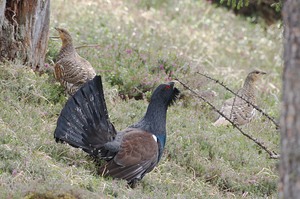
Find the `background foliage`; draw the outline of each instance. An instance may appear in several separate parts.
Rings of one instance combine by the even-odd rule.
[[[283,1],[281,0],[212,0],[209,2],[212,2],[220,6],[224,6],[234,11],[234,13],[242,16],[246,16],[250,21],[255,23],[260,22],[264,22],[269,25],[278,22],[281,18],[281,10],[283,5]]]

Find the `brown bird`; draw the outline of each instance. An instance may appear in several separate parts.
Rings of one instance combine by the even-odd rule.
[[[94,69],[89,62],[80,56],[79,56],[74,47],[72,38],[69,32],[62,28],[54,28],[57,30],[62,41],[62,46],[60,50],[59,54],[57,58],[57,61],[54,67],[55,71],[55,77],[61,84],[65,89],[69,95],[73,95],[83,84],[89,80],[93,79],[95,77],[96,73]]]
[[[262,75],[266,74],[267,73],[257,70],[253,70],[255,71],[250,72],[247,77],[242,88],[236,93],[244,99],[242,99],[237,96],[234,97],[229,99],[224,102],[220,111],[221,112],[235,124],[238,125],[243,125],[249,123],[253,118],[255,114],[255,108],[245,101],[246,100],[250,102],[255,105],[256,101],[255,90],[255,83],[259,80]],[[212,124],[215,126],[228,125],[229,123],[230,122],[220,115],[218,119]]]

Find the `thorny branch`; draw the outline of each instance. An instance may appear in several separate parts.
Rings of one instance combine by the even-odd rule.
[[[87,47],[92,48],[96,48],[102,46],[99,44],[88,44],[84,45],[76,46],[75,49],[78,49]],[[57,36],[52,36],[48,37],[51,38],[53,40],[57,40],[61,37]]]
[[[275,152],[270,150],[263,142],[258,140],[258,139],[253,137],[246,133],[238,126],[221,112],[212,104],[207,100],[203,97],[193,90],[187,85],[177,78],[174,79],[176,80],[188,90],[190,91],[196,96],[202,100],[206,103],[211,107],[213,108],[213,110],[220,114],[223,117],[231,123],[233,127],[237,129],[246,137],[254,142],[260,147],[268,153],[271,159],[279,159],[280,157],[280,155]]]
[[[233,94],[238,97],[245,101],[252,106],[258,111],[272,122],[273,122],[273,123],[276,127],[276,129],[279,129],[280,127],[278,123],[270,116],[258,107],[246,99],[236,93],[227,87],[224,83],[205,74],[199,73],[201,72],[195,72],[215,82],[220,85]]]

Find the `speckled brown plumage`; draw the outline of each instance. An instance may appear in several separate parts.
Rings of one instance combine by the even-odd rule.
[[[96,74],[94,69],[88,61],[78,55],[73,45],[73,41],[71,36],[67,30],[60,28],[55,28],[59,33],[59,35],[62,41],[62,46],[59,53],[54,69],[55,69],[55,76],[56,78],[66,90],[68,94],[72,95],[87,81],[92,79]]]
[[[237,125],[243,125],[249,123],[253,118],[255,114],[255,108],[248,103],[244,100],[239,97],[235,96],[235,97],[229,99],[224,102],[220,111],[228,118],[232,121]],[[255,105],[256,101],[255,90],[255,83],[260,79],[261,75],[267,74],[264,72],[256,70],[255,70],[251,72],[250,72],[247,77],[242,88],[239,90],[237,94],[248,101]],[[220,116],[219,117],[216,122],[213,123],[214,126],[218,126],[225,125],[229,124],[229,120],[228,122],[224,117]]]

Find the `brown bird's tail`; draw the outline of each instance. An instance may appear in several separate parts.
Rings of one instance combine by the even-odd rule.
[[[217,118],[219,119],[213,123],[213,126],[220,126],[229,125],[230,124],[228,120],[227,120],[223,117],[219,117],[221,118]]]

